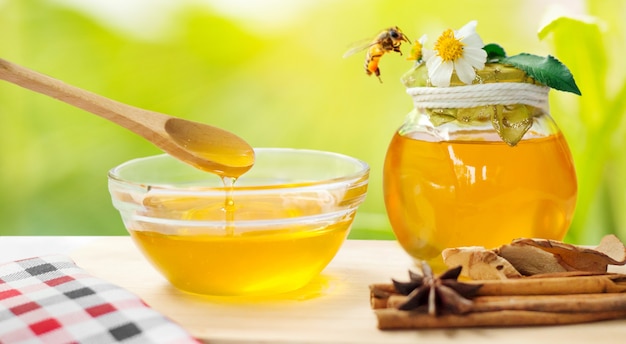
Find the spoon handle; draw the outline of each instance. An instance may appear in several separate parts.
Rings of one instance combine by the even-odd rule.
[[[154,140],[155,135],[163,135],[164,123],[171,117],[166,115],[130,106],[65,83],[61,81],[0,58],[0,79],[7,81],[25,88],[57,99],[61,101],[114,122],[150,140]]]
[[[211,126],[178,118],[164,114],[133,107],[76,87],[0,58],[0,79],[10,82],[28,89],[57,99],[109,120],[143,137],[154,144],[165,152],[197,168],[220,175],[232,177],[238,177],[252,167],[254,160],[254,150],[249,144],[237,136],[227,131]]]

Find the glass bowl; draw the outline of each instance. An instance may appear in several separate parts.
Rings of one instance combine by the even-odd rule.
[[[368,184],[369,167],[365,162],[344,155],[322,151],[276,148],[255,148],[256,162],[252,169],[237,180],[232,187],[217,176],[198,170],[167,155],[161,155],[131,160],[112,169],[108,174],[109,188],[115,208],[119,210],[124,224],[136,245],[147,259],[173,286],[188,292],[209,295],[266,295],[286,292],[301,288],[319,274],[334,257],[347,236],[358,207],[365,198]]]

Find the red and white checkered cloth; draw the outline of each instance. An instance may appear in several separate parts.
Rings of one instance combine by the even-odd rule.
[[[45,256],[13,262],[0,265],[0,344],[27,343],[192,343],[199,343],[177,324],[148,306],[137,296],[124,289],[90,275],[65,256]]]

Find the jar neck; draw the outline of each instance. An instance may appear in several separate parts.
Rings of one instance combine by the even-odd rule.
[[[510,146],[514,146],[522,140],[528,140],[546,137],[557,134],[560,130],[550,115],[540,109],[522,105],[512,106],[488,106],[464,109],[415,109],[408,114],[406,119],[399,131],[399,135],[417,136],[426,141],[502,141]]]
[[[425,65],[419,65],[404,75],[402,80],[407,88],[407,92],[413,99],[415,109],[427,115],[430,123],[435,127],[450,123],[460,126],[478,126],[490,124],[500,138],[510,146],[515,146],[530,129],[537,118],[549,113],[548,95],[550,88],[538,83],[524,72],[513,67],[495,63],[485,65],[484,69],[477,72],[477,77],[475,83],[468,85],[463,84],[453,73],[450,87],[432,87],[429,82]]]

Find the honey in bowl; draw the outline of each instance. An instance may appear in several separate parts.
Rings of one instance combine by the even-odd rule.
[[[303,287],[322,271],[334,256],[345,238],[352,219],[349,218],[340,223],[303,232],[277,231],[271,234],[260,232],[234,237],[207,235],[186,236],[176,235],[165,235],[155,232],[130,230],[131,235],[139,247],[166,278],[177,288],[193,293],[215,295],[255,295],[283,293]],[[194,264],[185,264],[190,259],[198,262]]]
[[[255,166],[235,182],[234,186],[223,185],[217,177],[195,169],[167,156],[159,156],[133,160],[110,171],[110,188],[116,208],[120,210],[125,224],[136,245],[157,270],[175,287],[188,292],[207,295],[271,295],[291,291],[304,286],[317,276],[333,258],[348,234],[358,206],[366,195],[369,167],[357,159],[333,153],[304,150],[282,149],[257,149]]]
[[[160,230],[150,231],[151,224],[142,223],[140,230],[129,229],[131,236],[150,260],[171,283],[180,289],[195,293],[218,295],[248,295],[260,293],[279,293],[297,289],[305,285],[329,263],[346,237],[354,214],[348,214],[342,218],[331,217],[315,219],[310,224],[290,223],[289,219],[295,219],[319,212],[322,206],[319,200],[301,195],[286,196],[278,195],[274,197],[261,199],[255,197],[233,199],[233,209],[224,208],[224,198],[180,199],[169,199],[160,204],[154,195],[147,202],[159,212],[183,208],[181,215],[186,221],[195,221],[223,222],[228,217],[232,218],[223,225],[224,230],[216,233],[195,234],[194,228],[181,228],[174,234],[163,234]],[[257,220],[262,218],[266,221],[273,219],[286,219],[286,225],[273,224],[268,226]]]

